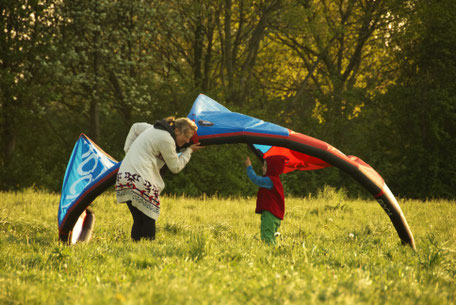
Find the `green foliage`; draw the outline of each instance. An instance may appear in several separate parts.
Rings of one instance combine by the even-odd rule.
[[[456,87],[453,80],[456,75],[456,56],[452,50],[456,40],[452,34],[456,29],[456,19],[448,17],[454,12],[455,4],[452,0],[435,3],[418,3],[408,8],[413,10],[413,14],[408,14],[408,27],[402,31],[396,42],[401,47],[396,49],[399,63],[402,67],[398,84],[389,87],[387,93],[379,97],[375,105],[376,109],[369,112],[369,120],[376,123],[368,125],[372,135],[369,145],[384,152],[383,156],[378,155],[374,158],[388,161],[383,165],[386,176],[394,177],[391,184],[393,190],[402,196],[413,197],[454,197],[456,193],[455,166],[453,160],[456,143],[454,136],[456,129]]]
[[[245,195],[256,195],[256,186],[247,178],[244,161],[249,154],[249,151],[246,145],[237,144],[239,145],[220,145],[208,147],[203,150],[193,154],[191,162],[187,166],[181,174],[175,175],[168,173],[165,178],[166,187],[165,192],[169,194],[173,194],[195,196],[199,196],[203,194],[210,195],[230,196]],[[258,174],[262,169],[257,169]],[[250,158],[254,161],[254,156]],[[259,168],[259,162],[256,162]]]
[[[42,0],[38,1],[2,1],[0,5],[0,131],[0,190],[20,189],[32,186],[59,192],[69,155],[79,134],[85,133],[107,152],[119,160],[123,157],[123,143],[131,124],[138,121],[153,122],[168,115],[185,116],[199,93],[205,93],[233,110],[266,120],[323,140],[348,154],[357,155],[370,164],[382,175],[395,193],[410,197],[455,197],[456,171],[452,158],[456,147],[455,80],[455,1],[354,1],[226,1],[222,3],[211,1],[141,1]],[[166,192],[171,194],[206,195],[255,194],[255,189],[245,178],[242,166],[245,149],[218,147],[207,149],[194,157],[188,168],[180,175],[168,177]],[[309,173],[293,173],[283,177],[287,193],[298,196],[317,193],[324,184],[346,189],[349,195],[365,194],[351,178],[335,168]]]
[[[327,188],[314,197],[286,197],[287,210],[281,226],[277,247],[268,246],[259,240],[259,217],[254,212],[254,199],[239,197],[226,198],[212,197],[191,198],[187,197],[162,197],[162,213],[157,223],[157,240],[151,241],[132,242],[129,237],[132,221],[127,206],[116,204],[114,194],[101,195],[91,206],[96,218],[92,241],[67,247],[57,240],[58,233],[56,217],[59,197],[45,192],[26,191],[0,193],[0,303],[11,304],[256,304],[454,304],[456,297],[454,286],[456,254],[454,215],[455,201],[399,201],[416,239],[417,251],[401,245],[398,237],[387,216],[374,200],[349,200],[344,192],[331,188]]]

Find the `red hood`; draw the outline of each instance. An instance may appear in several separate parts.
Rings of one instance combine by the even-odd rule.
[[[267,169],[266,176],[278,176],[284,172],[286,157],[282,156],[270,156],[265,159],[267,163]]]

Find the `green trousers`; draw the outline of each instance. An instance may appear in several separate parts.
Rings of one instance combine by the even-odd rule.
[[[276,239],[275,234],[280,226],[281,222],[281,220],[268,211],[263,211],[261,214],[261,240],[262,240],[268,244],[275,245],[276,245]]]

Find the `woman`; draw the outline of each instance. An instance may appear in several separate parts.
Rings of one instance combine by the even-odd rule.
[[[160,212],[160,203],[159,196],[165,185],[160,174],[160,169],[166,165],[169,170],[174,173],[180,172],[190,160],[193,151],[203,148],[199,143],[187,146],[197,129],[196,124],[187,118],[176,119],[169,117],[152,125],[147,123],[136,123],[132,126],[126,139],[124,150],[126,155],[119,169],[116,183],[117,203],[127,203],[133,218],[133,224],[131,234],[131,238],[136,241],[142,238],[155,239],[155,221],[158,217]]]

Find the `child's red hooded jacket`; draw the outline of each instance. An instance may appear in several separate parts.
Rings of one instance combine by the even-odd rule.
[[[278,218],[283,220],[284,212],[285,208],[284,199],[284,192],[282,184],[279,176],[283,173],[285,165],[285,161],[284,157],[280,156],[272,156],[265,159],[267,163],[267,171],[265,176],[269,177],[273,183],[273,189],[268,189],[260,187],[257,194],[256,213],[260,213],[264,211],[268,211]]]

